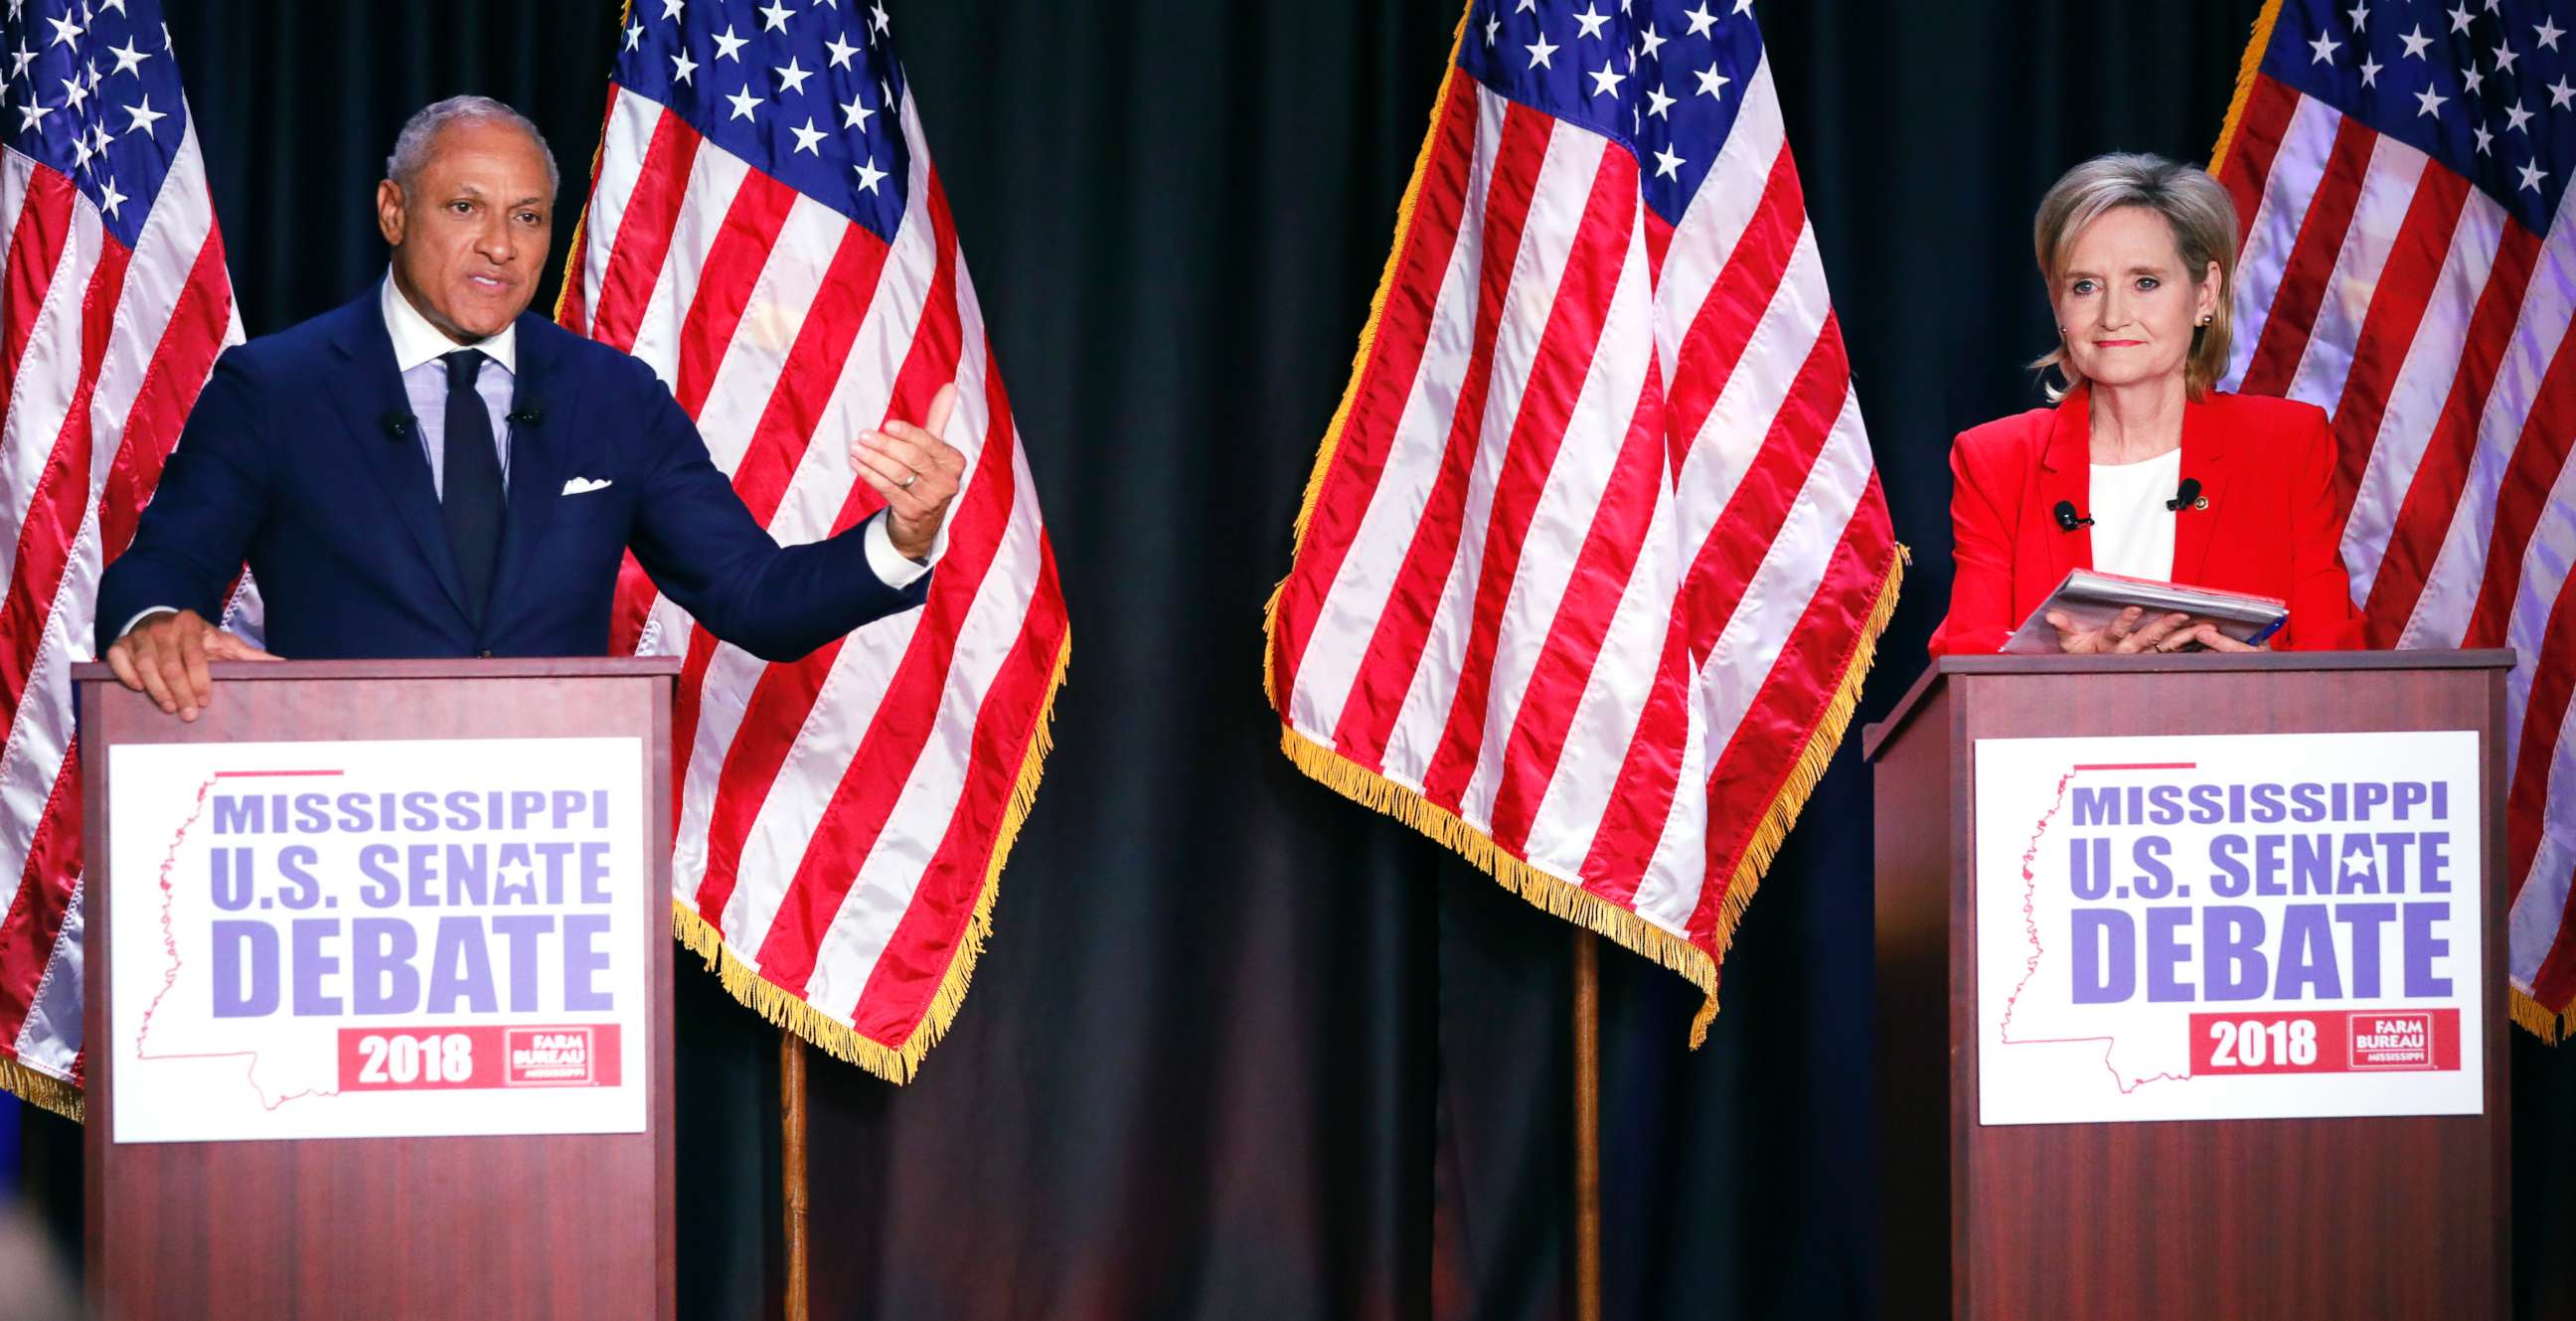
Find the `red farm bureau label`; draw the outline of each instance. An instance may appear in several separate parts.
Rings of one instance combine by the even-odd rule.
[[[2193,1048],[2192,1075],[2406,1072],[2459,1071],[2463,1059],[2459,1009],[2345,1010],[2295,1012],[2201,1013],[2189,1016]]]
[[[616,1023],[445,1028],[342,1028],[339,1033],[339,1082],[341,1091],[432,1090],[553,1087],[615,1087],[621,1083],[620,1027]]]

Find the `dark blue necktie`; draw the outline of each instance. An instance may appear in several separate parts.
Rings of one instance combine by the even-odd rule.
[[[464,349],[441,356],[447,370],[442,497],[443,523],[470,614],[479,625],[487,608],[502,530],[505,503],[502,471],[490,417],[474,383],[485,356],[480,350]]]

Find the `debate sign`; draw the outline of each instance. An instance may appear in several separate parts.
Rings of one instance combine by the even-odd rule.
[[[1978,740],[1975,750],[1980,1122],[1992,1124],[2481,1113],[2484,1099],[2478,1047],[2484,1028],[2479,744],[2474,731]]]
[[[514,739],[127,745],[113,748],[107,777],[115,875],[108,888],[115,1142],[152,1142],[343,1137],[639,1132],[644,1129],[647,964],[642,741],[633,738]]]

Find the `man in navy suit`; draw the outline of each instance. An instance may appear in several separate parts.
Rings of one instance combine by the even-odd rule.
[[[264,597],[267,647],[292,658],[604,655],[621,553],[630,548],[660,589],[719,636],[768,659],[786,660],[923,599],[946,512],[965,471],[964,456],[941,440],[955,387],[939,392],[922,427],[894,421],[850,447],[852,463],[888,506],[863,524],[824,541],[782,549],[750,515],[672,395],[642,362],[527,313],[547,252],[559,175],[540,134],[512,109],[484,98],[459,97],[425,108],[404,127],[377,193],[377,221],[392,250],[388,279],[348,306],[227,351],[216,364],[127,552],[107,568],[99,591],[99,645],[120,680],[190,721],[213,696],[206,662],[271,656],[210,623],[245,562]]]

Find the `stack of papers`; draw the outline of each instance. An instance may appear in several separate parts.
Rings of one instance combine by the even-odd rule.
[[[2177,611],[2214,624],[2224,636],[2256,646],[2277,632],[2288,619],[2288,606],[2280,599],[2074,569],[2003,645],[2001,654],[2060,654],[2059,631],[2046,620],[2050,613],[2062,613],[2081,631],[2096,629],[2126,609],[2137,606],[2147,619]]]

